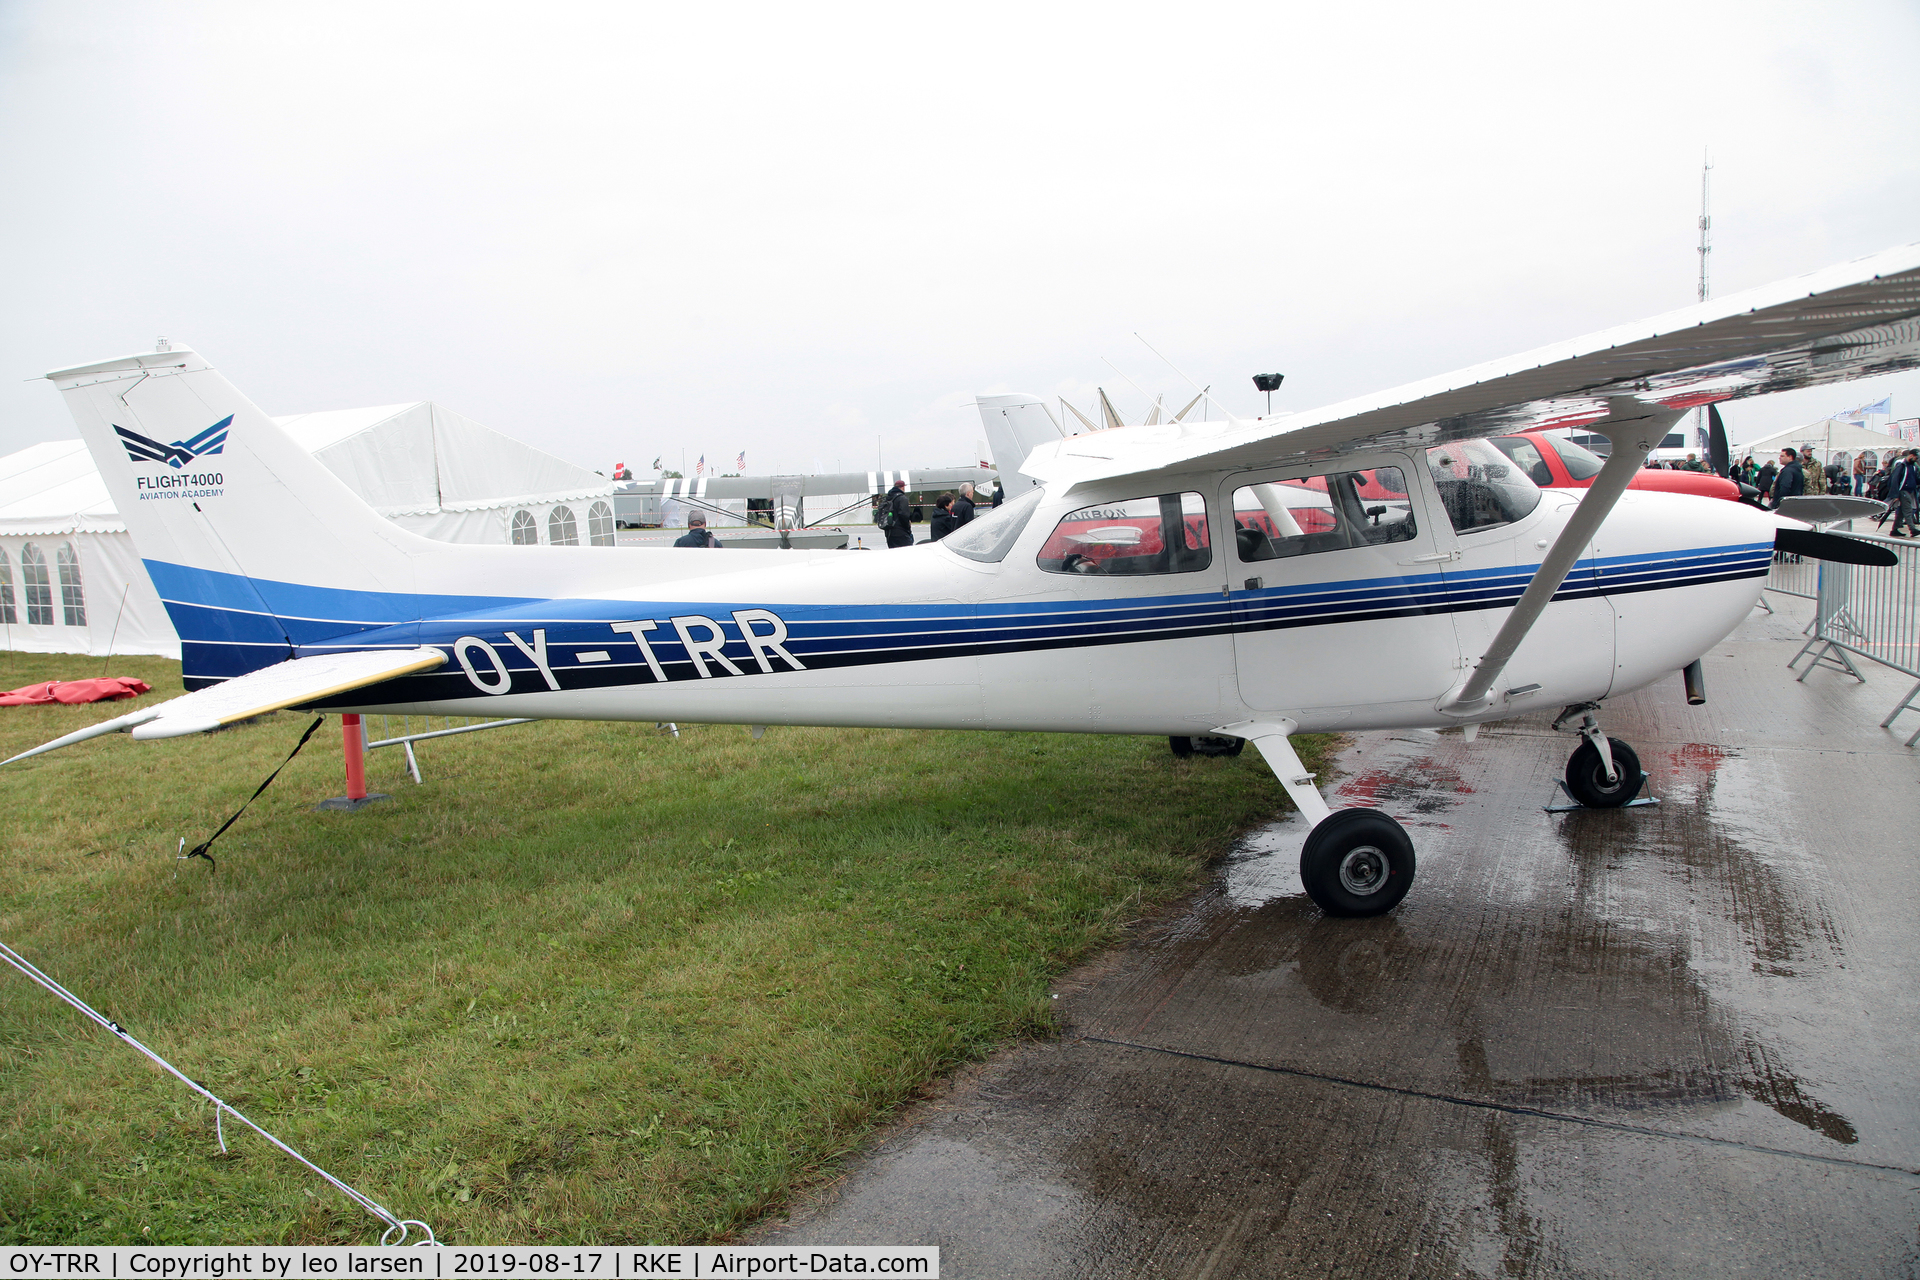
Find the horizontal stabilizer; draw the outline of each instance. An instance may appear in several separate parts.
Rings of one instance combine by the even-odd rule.
[[[1790,554],[1832,562],[1874,567],[1892,567],[1898,564],[1898,554],[1888,547],[1839,535],[1808,530],[1780,529],[1775,534],[1775,553]]]
[[[1778,514],[1815,525],[1859,518],[1875,518],[1887,511],[1887,504],[1871,498],[1842,495],[1804,495],[1782,499],[1775,510]]]
[[[152,740],[208,731],[273,711],[320,700],[411,673],[435,668],[448,661],[444,650],[424,646],[418,649],[357,651],[289,660],[73,733],[1,762],[6,764],[112,732],[130,732],[136,740]]]

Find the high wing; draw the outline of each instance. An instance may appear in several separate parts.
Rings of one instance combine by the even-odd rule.
[[[381,650],[336,653],[290,660],[77,731],[0,762],[4,765],[112,732],[129,732],[135,740],[152,740],[208,731],[266,713],[313,702],[405,675],[438,667],[448,660],[444,650],[424,647],[405,651]]]
[[[1667,411],[1920,367],[1920,247],[1917,242],[1813,273],[1305,413],[1250,421],[1183,423],[1106,430],[1044,445],[1020,467],[1025,474],[1079,484],[1193,468],[1283,465],[1370,447],[1413,448],[1550,426],[1590,425],[1617,413],[1623,396]]]

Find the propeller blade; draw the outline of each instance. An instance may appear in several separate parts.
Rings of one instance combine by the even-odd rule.
[[[1892,548],[1839,535],[1808,530],[1781,529],[1776,532],[1774,551],[1828,561],[1872,567],[1892,567],[1898,564],[1898,557]]]
[[[1724,426],[1716,405],[1708,405],[1709,439],[1708,443],[1710,463],[1713,473],[1724,478],[1730,474],[1730,450]]]

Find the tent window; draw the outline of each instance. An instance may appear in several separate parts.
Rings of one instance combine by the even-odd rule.
[[[27,608],[27,621],[29,625],[48,626],[54,625],[51,588],[47,565],[44,555],[36,545],[29,543],[22,547],[22,576]]]
[[[613,513],[609,503],[597,500],[590,508],[588,515],[589,544],[595,546],[616,546]]]
[[[4,548],[0,548],[0,623],[13,626],[18,622],[10,557]]]
[[[87,626],[87,621],[79,560],[73,545],[69,542],[63,542],[58,549],[56,555],[60,584],[64,624],[70,626]]]
[[[516,510],[512,518],[511,529],[511,545],[538,545],[538,527],[535,518],[527,510]]]
[[[550,513],[548,519],[548,540],[551,545],[560,545],[573,546],[578,545],[578,537],[576,519],[570,508],[565,506],[557,506]]]

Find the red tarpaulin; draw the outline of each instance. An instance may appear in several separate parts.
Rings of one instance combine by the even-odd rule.
[[[52,681],[28,686],[0,694],[0,706],[79,704],[110,700],[129,699],[149,691],[152,686],[141,680],[129,677],[104,677],[70,681]]]

